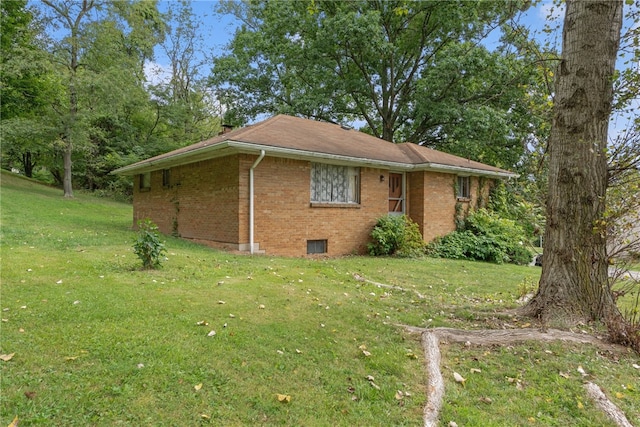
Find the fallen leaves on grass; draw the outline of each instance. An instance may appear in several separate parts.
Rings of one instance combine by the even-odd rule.
[[[374,381],[374,377],[371,375],[367,375],[365,378],[367,379],[372,387],[378,390],[380,390],[380,388]]]
[[[455,372],[453,374],[454,380],[458,383],[463,384],[461,385],[465,386],[466,379],[462,377],[459,373]]]
[[[515,384],[517,390],[523,390],[524,388],[524,387],[521,380],[516,378],[508,377],[506,377],[506,380],[510,383]]]
[[[9,427],[17,427],[19,422],[18,416],[16,416],[13,420],[8,426]]]
[[[394,397],[395,397],[396,400],[402,400],[406,397],[410,397],[412,393],[400,390],[397,390]]]
[[[202,388],[203,384],[204,383],[200,383],[196,385],[195,384],[194,389],[195,391],[199,391]]]
[[[15,353],[11,353],[9,354],[1,354],[0,356],[0,360],[4,361],[6,362],[10,360],[14,357]]]
[[[276,394],[277,398],[278,401],[284,403],[289,403],[291,400],[291,396],[284,394]]]
[[[371,354],[367,349],[366,345],[363,344],[358,347],[362,352],[364,356],[368,357],[372,355]]]

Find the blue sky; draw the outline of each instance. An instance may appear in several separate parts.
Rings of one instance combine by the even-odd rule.
[[[238,24],[232,17],[216,15],[214,10],[218,2],[213,0],[192,0],[191,5],[194,14],[202,23],[203,48],[207,55],[218,56],[224,52],[224,47],[231,39]],[[542,1],[523,14],[521,22],[531,29],[541,40],[549,35],[542,32],[545,24],[561,23],[562,9],[553,6],[552,1]],[[159,71],[170,64],[163,54],[161,49],[156,49],[155,65]],[[551,35],[550,44],[559,46],[561,42],[560,31],[555,37]],[[161,11],[165,12],[171,1],[159,1],[159,7]],[[208,74],[210,67],[205,66],[200,70],[204,75]],[[554,18],[549,22],[548,17]]]
[[[231,39],[238,24],[233,17],[217,15],[214,10],[219,1],[211,0],[192,0],[191,5],[194,15],[201,21],[202,47],[205,56],[220,56],[224,51],[224,47]],[[564,13],[564,5],[559,6],[554,4],[552,0],[542,0],[537,2],[520,16],[520,23],[526,26],[531,31],[531,35],[541,43],[560,52],[562,41],[562,28]],[[156,49],[156,59],[146,67],[148,76],[152,82],[168,77],[167,68],[169,62],[160,49]],[[620,117],[612,117],[612,128],[610,134],[615,134],[629,123],[629,115]],[[199,70],[200,76],[205,77],[212,71],[210,62],[204,61]],[[160,11],[165,11],[171,0],[159,2]],[[636,112],[640,107],[640,101],[636,100],[634,104]],[[626,22],[626,26],[639,24]],[[496,30],[496,35],[492,38],[497,41],[498,35]],[[639,65],[635,63],[635,68],[639,70]],[[544,32],[545,28],[554,30]],[[635,112],[631,112],[632,118]]]

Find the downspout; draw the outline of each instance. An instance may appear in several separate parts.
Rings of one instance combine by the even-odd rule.
[[[254,170],[259,164],[265,156],[265,150],[261,150],[260,155],[256,160],[250,169],[249,174],[249,205],[249,218],[250,250],[250,254],[254,254]]]

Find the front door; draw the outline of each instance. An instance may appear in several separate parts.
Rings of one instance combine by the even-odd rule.
[[[389,173],[389,214],[400,214],[404,213],[404,206],[405,202],[404,197],[403,178],[403,174],[399,173]]]

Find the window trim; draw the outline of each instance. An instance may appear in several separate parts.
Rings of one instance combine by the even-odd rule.
[[[324,254],[328,253],[328,239],[310,239],[305,242],[307,242],[307,255],[315,255]],[[315,251],[316,247],[323,251]]]
[[[310,173],[310,207],[359,207],[361,199],[361,168],[359,167],[331,164],[327,163],[311,162]],[[317,188],[313,188],[319,184],[313,180],[317,173],[321,174],[320,179],[327,179],[322,175],[323,171],[317,172],[314,169],[318,167],[329,169],[324,171],[326,173],[345,174],[341,177],[348,187],[347,191],[347,200],[314,200],[314,197],[322,196]]]
[[[150,191],[151,187],[151,172],[145,172],[140,174],[139,175],[139,190],[142,191]]]
[[[457,192],[456,196],[458,201],[471,201],[471,176],[465,175],[457,175]],[[466,180],[466,185],[464,184]]]
[[[163,187],[165,188],[169,188],[171,185],[171,170],[169,169],[163,169],[162,172]]]

